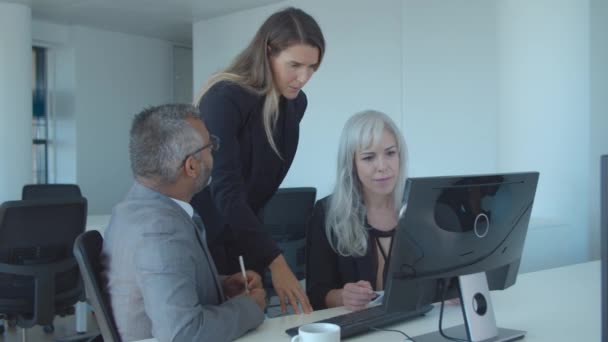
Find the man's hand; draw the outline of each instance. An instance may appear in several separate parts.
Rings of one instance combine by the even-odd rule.
[[[250,290],[250,292],[248,296],[254,300],[256,304],[260,307],[263,312],[266,306],[266,293],[264,289],[262,288],[255,288]]]
[[[245,293],[245,285],[246,283],[250,291],[254,289],[262,289],[262,284],[260,275],[253,271],[246,271],[247,278],[246,282],[242,273],[240,272],[227,277],[222,284],[224,292],[228,297],[233,297]]]

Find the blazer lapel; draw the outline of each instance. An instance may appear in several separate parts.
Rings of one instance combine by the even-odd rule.
[[[224,302],[225,298],[221,284],[219,280],[218,273],[213,260],[207,247],[204,235],[204,226],[200,217],[196,218],[198,216],[195,212],[195,217],[192,219],[193,225],[197,239],[206,257],[209,262],[209,266],[211,270],[216,286],[218,297],[220,302]]]
[[[200,217],[197,213],[198,220],[188,216],[187,213],[168,197],[148,188],[136,181],[129,192],[128,196],[135,198],[157,199],[165,202],[172,207],[176,207],[176,212],[178,212],[186,218],[192,223],[192,228],[195,232],[198,241],[208,262],[216,287],[219,302],[225,301],[223,290],[220,282],[218,273],[205,241],[204,232],[204,226]],[[200,223],[196,223],[195,221],[199,221]],[[200,231],[198,226],[200,224]]]

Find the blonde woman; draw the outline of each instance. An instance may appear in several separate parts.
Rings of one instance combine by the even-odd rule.
[[[264,230],[260,218],[260,211],[274,194],[289,170],[298,146],[299,126],[307,106],[307,98],[302,89],[321,64],[325,49],[324,37],[317,23],[310,15],[299,9],[287,8],[270,16],[259,29],[250,43],[236,58],[228,68],[210,78],[195,102],[211,134],[218,136],[222,146],[213,157],[215,161],[210,186],[195,196],[191,202],[196,211],[202,216],[207,232],[208,244],[219,272],[231,274],[239,270],[238,255],[243,255],[247,269],[254,269],[262,275],[267,267],[271,272],[273,285],[280,300],[282,311],[286,311],[286,303],[290,304],[296,313],[300,312],[298,305],[307,313],[312,311],[307,297],[269,232]]]
[[[316,203],[308,229],[309,243],[307,266],[307,293],[314,310],[343,305],[352,310],[362,309],[376,296],[374,291],[383,290],[385,275],[385,268],[397,222],[398,212],[401,206],[406,175],[406,147],[404,139],[394,122],[385,114],[375,111],[364,111],[353,116],[346,122],[340,138],[336,184],[332,195],[322,199]]]

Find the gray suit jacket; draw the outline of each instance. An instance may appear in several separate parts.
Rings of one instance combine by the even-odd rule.
[[[219,277],[202,236],[190,216],[176,203],[168,197],[136,182],[121,203],[114,207],[110,223],[105,233],[102,259],[105,265],[108,284],[106,291],[109,295],[113,314],[123,342],[154,337],[161,341],[226,341],[233,340],[262,323],[264,316],[263,312],[251,298],[241,295],[225,301]]]

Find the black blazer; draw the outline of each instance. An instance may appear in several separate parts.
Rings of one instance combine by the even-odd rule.
[[[199,104],[200,113],[210,133],[220,138],[220,150],[214,153],[214,162],[211,184],[192,199],[191,203],[196,211],[202,216],[207,232],[207,241],[212,255],[221,274],[231,274],[239,271],[238,256],[243,254],[247,268],[262,272],[281,252],[277,245],[272,239],[269,232],[264,230],[260,217],[260,211],[277,190],[289,170],[296,152],[299,138],[299,125],[307,106],[306,95],[301,91],[296,99],[288,100],[281,96],[279,108],[280,113],[273,135],[275,143],[283,159],[279,158],[272,149],[267,139],[263,124],[262,110],[265,97],[257,95],[234,83],[224,81],[216,84],[204,95]]]
[[[369,281],[373,288],[376,288],[376,281],[378,266],[377,253],[373,253],[375,244],[374,239],[370,236],[368,240],[368,249],[365,255],[360,257],[341,256],[332,249],[325,232],[325,221],[327,208],[329,204],[329,196],[318,201],[315,205],[307,232],[307,277],[306,282],[307,294],[311,304],[315,310],[326,309],[325,297],[330,290],[343,288],[344,284],[364,280]]]

